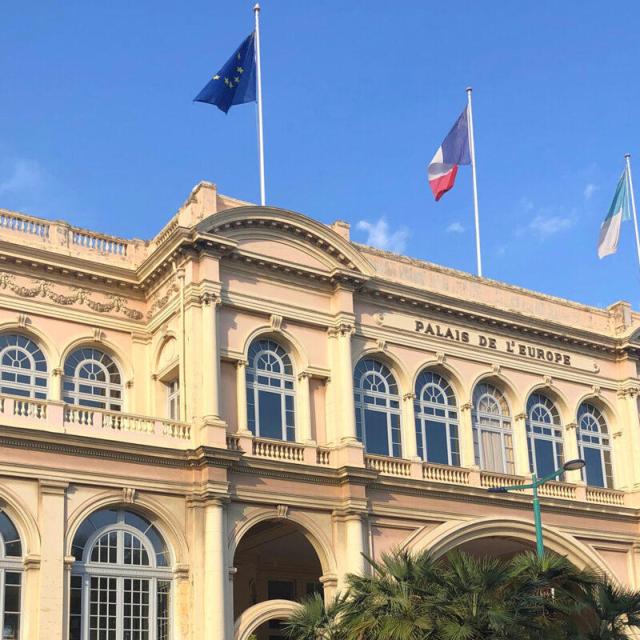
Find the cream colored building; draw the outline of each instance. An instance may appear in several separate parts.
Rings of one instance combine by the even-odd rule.
[[[278,624],[304,595],[322,590],[329,597],[342,587],[346,573],[367,570],[361,553],[376,556],[397,546],[441,554],[456,547],[503,556],[531,546],[534,539],[530,494],[487,494],[487,488],[514,484],[534,471],[541,474],[579,456],[587,460],[586,472],[570,471],[563,480],[546,485],[542,496],[545,544],[580,565],[597,568],[640,589],[640,428],[637,402],[640,316],[623,302],[599,310],[350,242],[348,224],[323,225],[298,213],[240,202],[218,194],[214,184],[200,183],[174,218],[150,241],[121,239],[9,211],[0,212],[0,612],[6,640],[238,640],[279,638]]]

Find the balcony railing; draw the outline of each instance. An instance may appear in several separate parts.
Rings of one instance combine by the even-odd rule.
[[[0,421],[3,425],[28,429],[35,429],[59,433],[66,433],[149,445],[184,449],[191,447],[191,426],[185,423],[119,412],[108,411],[72,405],[66,405],[61,402],[9,396],[0,396]]]
[[[69,405],[58,401],[42,400],[12,396],[0,396],[0,424],[5,426],[76,435],[129,443],[186,450],[198,445],[192,441],[192,432],[190,424],[152,417]],[[277,462],[333,468],[362,465],[384,477],[392,477],[445,485],[484,490],[495,487],[503,487],[527,482],[523,477],[474,468],[464,468],[363,453],[355,447],[355,457],[345,458],[341,447],[317,446],[312,442],[306,444],[254,437],[250,434],[226,434],[226,447],[243,455]],[[563,482],[550,482],[540,487],[540,495],[545,498],[583,502],[608,506],[634,506],[633,495],[620,490],[585,486]],[[527,490],[518,493],[531,493]]]

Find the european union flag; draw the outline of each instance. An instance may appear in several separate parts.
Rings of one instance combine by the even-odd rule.
[[[255,50],[255,32],[252,32],[242,43],[236,51],[226,63],[201,91],[194,100],[215,105],[225,113],[234,105],[256,101],[256,73]]]

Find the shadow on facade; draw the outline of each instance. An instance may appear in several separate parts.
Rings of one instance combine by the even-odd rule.
[[[298,601],[316,592],[322,593],[322,586],[320,580],[322,573],[321,563],[313,547],[307,539],[299,526],[286,519],[260,522],[250,529],[241,540],[235,553],[234,564],[237,570],[234,580],[234,618],[238,618],[242,612],[259,603],[274,600]],[[280,630],[280,622],[276,618],[263,623],[253,632],[258,640],[279,640],[284,637]]]

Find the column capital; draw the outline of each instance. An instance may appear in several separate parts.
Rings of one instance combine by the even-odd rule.
[[[520,412],[514,416],[514,419],[517,421],[522,421],[526,420],[527,414],[524,412]]]
[[[567,423],[565,426],[565,430],[569,432],[576,430],[577,426],[577,423],[575,422],[570,422],[572,423]]]
[[[327,328],[327,333],[330,338],[339,337],[351,337],[355,332],[355,328],[352,324],[348,323],[340,323],[333,326]]]
[[[312,377],[310,372],[306,370],[301,372],[297,375],[297,380],[301,382],[308,379]]]
[[[236,368],[240,369],[248,366],[248,361],[245,359],[239,359],[235,361],[235,364]]]
[[[473,406],[471,402],[464,402],[460,407],[460,411],[463,412],[467,412],[471,411],[472,407]]]
[[[208,306],[212,305],[212,306],[216,307],[222,303],[221,299],[219,295],[212,292],[207,291],[200,294],[199,299],[200,303],[204,306]]]
[[[417,395],[413,392],[406,392],[402,397],[403,400],[406,401],[411,401],[415,400],[416,396]]]

